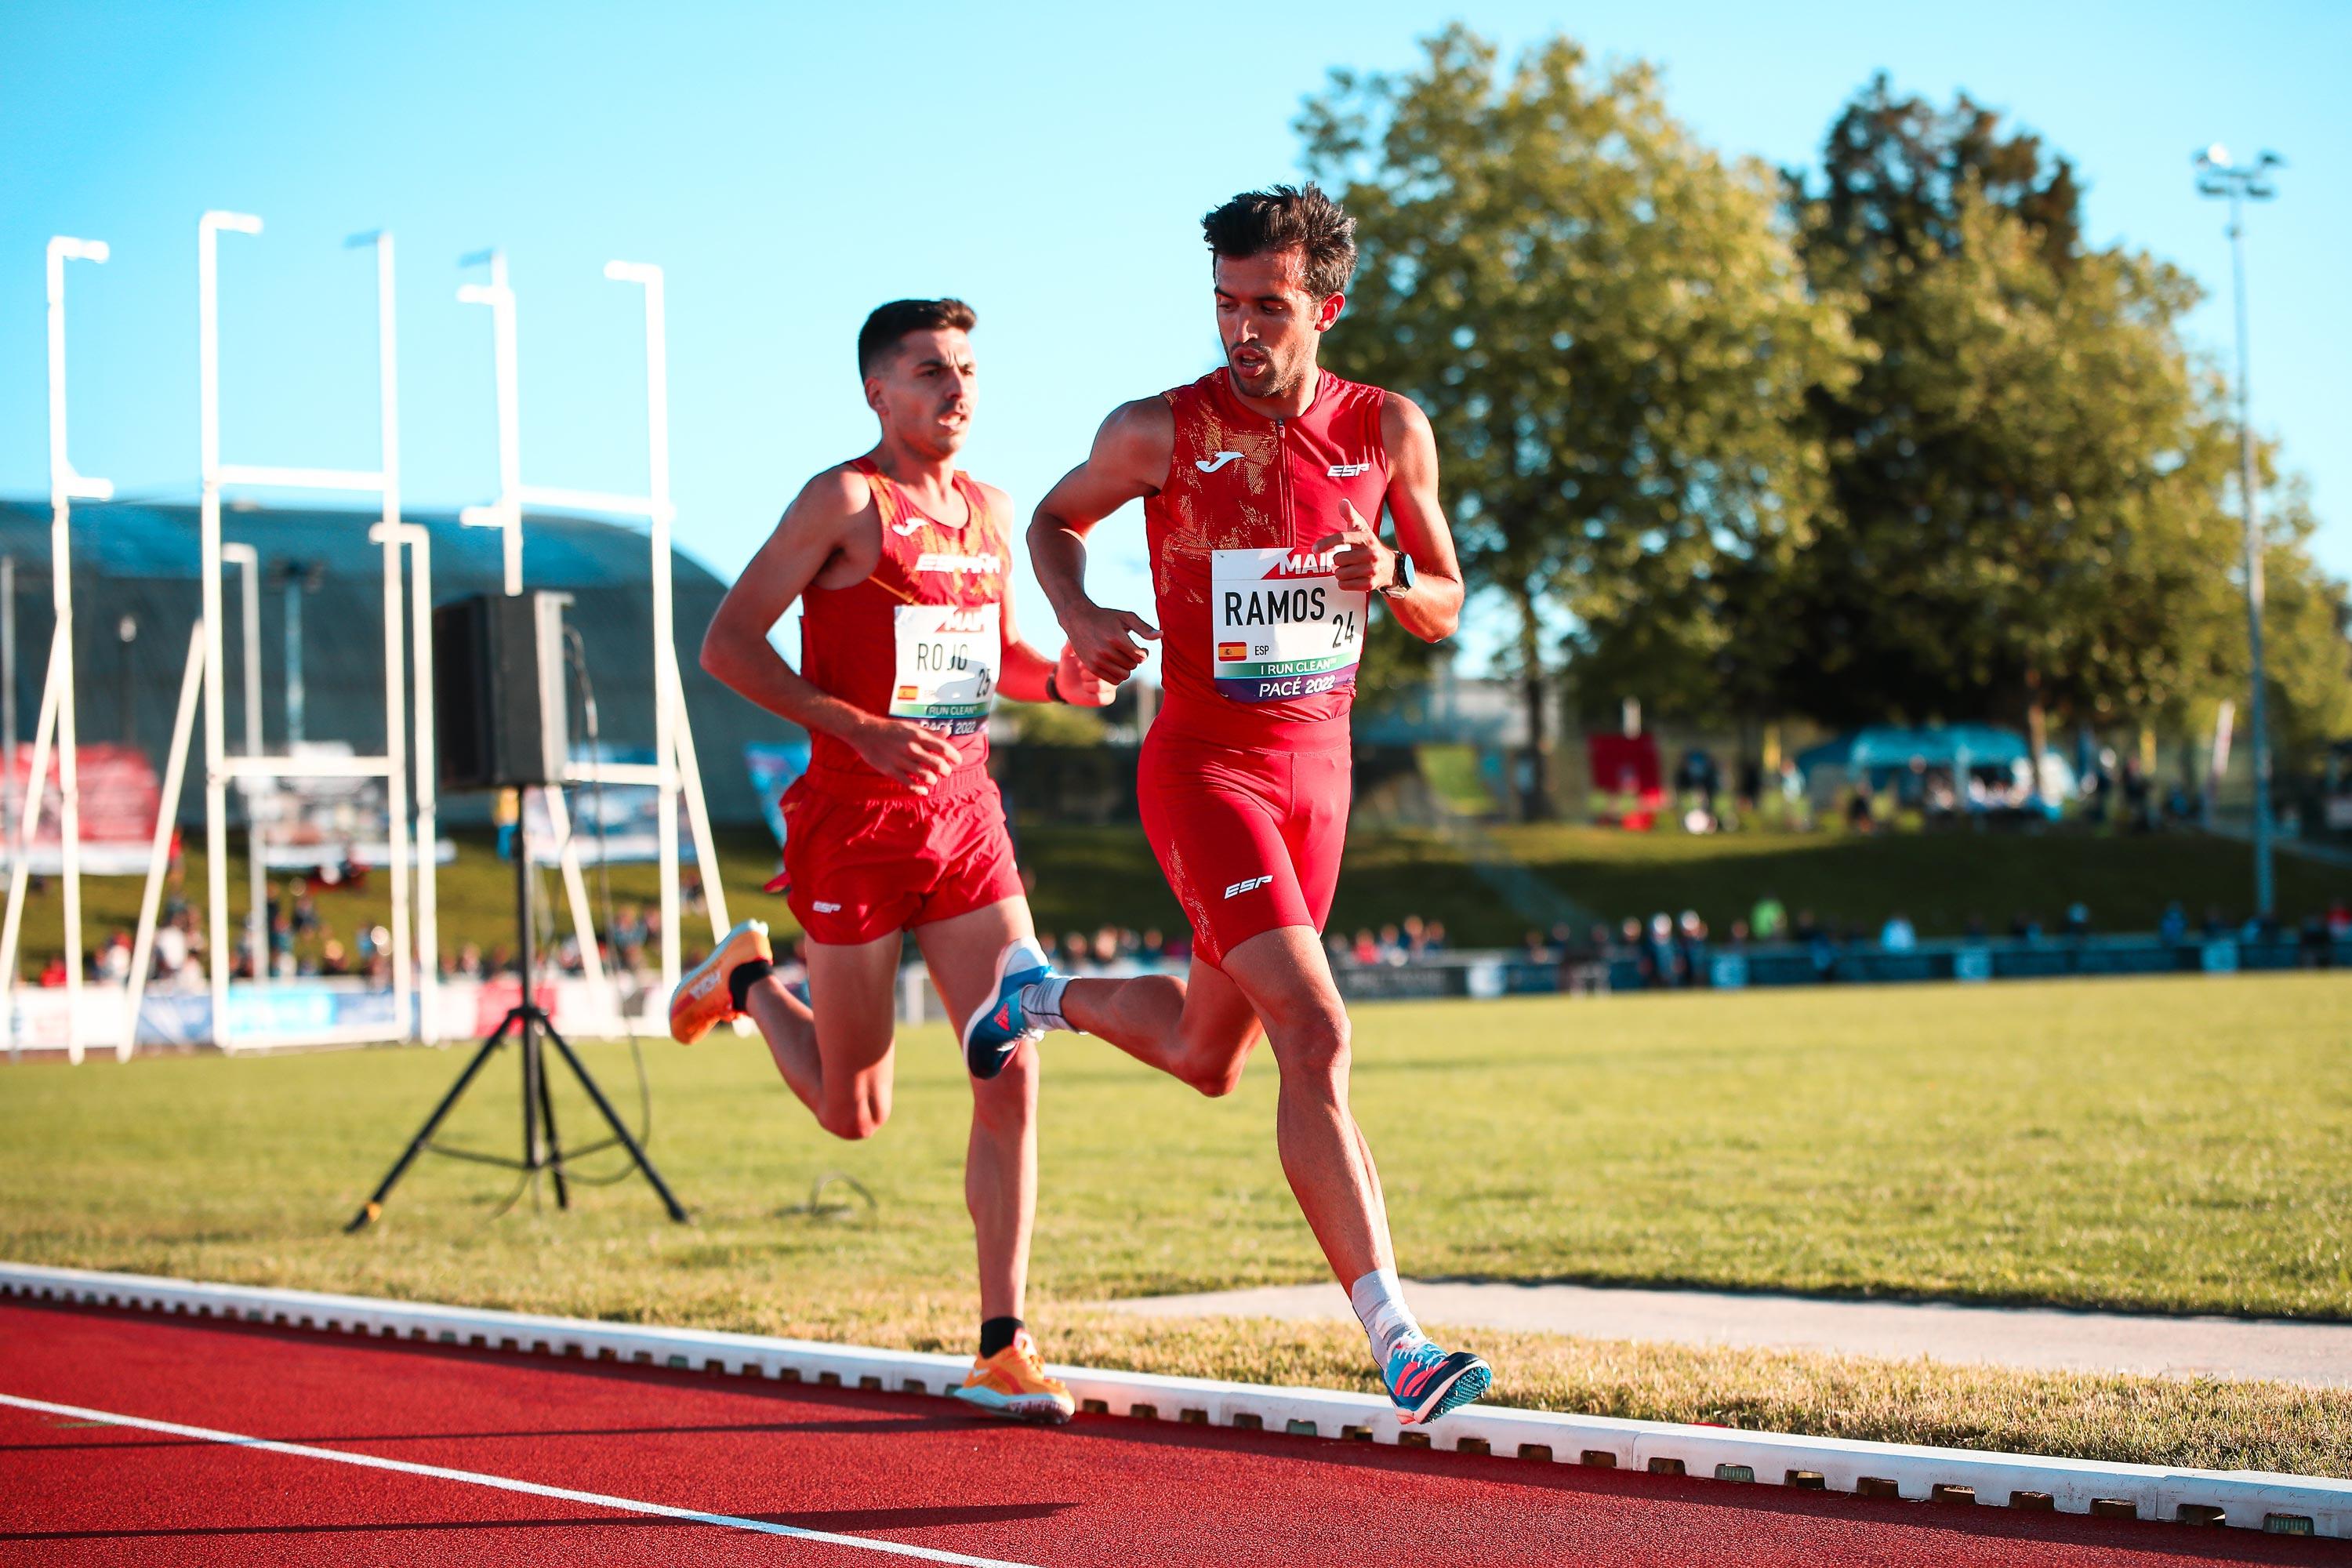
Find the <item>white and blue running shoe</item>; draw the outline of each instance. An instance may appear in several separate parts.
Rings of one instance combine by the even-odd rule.
[[[1027,1019],[1020,997],[1024,987],[1056,977],[1047,957],[1032,938],[1021,938],[1006,945],[996,961],[994,992],[965,1023],[961,1037],[968,1069],[973,1078],[985,1080],[996,1077],[1024,1040],[1042,1035]]]
[[[1402,1425],[1426,1424],[1458,1407],[1475,1402],[1486,1392],[1492,1381],[1491,1368],[1482,1358],[1465,1351],[1447,1352],[1424,1337],[1399,1342],[1390,1356],[1383,1375]]]

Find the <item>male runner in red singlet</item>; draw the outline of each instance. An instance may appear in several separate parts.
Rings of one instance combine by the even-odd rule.
[[[1139,775],[1142,824],[1194,931],[1196,962],[1186,984],[1163,976],[1118,982],[1047,977],[1020,989],[1009,1025],[1093,1032],[1211,1095],[1230,1091],[1264,1025],[1280,1071],[1277,1142],[1292,1191],[1360,1316],[1403,1420],[1428,1421],[1484,1394],[1492,1373],[1477,1356],[1432,1345],[1402,1300],[1377,1172],[1349,1107],[1349,1024],[1318,937],[1335,889],[1350,793],[1349,710],[1370,597],[1422,639],[1440,640],[1456,627],[1464,588],[1439,495],[1436,449],[1428,419],[1411,400],[1318,369],[1318,342],[1339,318],[1355,260],[1352,219],[1314,185],[1241,195],[1204,217],[1224,365],[1194,384],[1119,406],[1102,426],[1089,456],[1041,502],[1028,537],[1038,576],[1085,668],[1108,681],[1126,679],[1160,630],[1135,614],[1097,605],[1084,590],[1085,535],[1118,506],[1140,498],[1163,642],[1166,700],[1145,741]],[[1383,544],[1374,524],[1386,510],[1401,548]],[[975,1022],[981,1036],[1007,1026],[993,1015]]]
[[[1053,974],[1036,944],[997,788],[985,772],[987,713],[997,688],[1016,700],[1102,705],[1112,692],[1066,653],[1058,664],[1019,639],[1010,596],[1009,498],[953,467],[969,428],[976,391],[969,306],[943,300],[892,301],[871,314],[857,342],[866,402],[881,422],[876,447],[811,479],[718,609],[701,650],[704,667],[752,702],[805,727],[813,739],[810,770],[785,795],[787,898],[808,939],[808,1002],[774,976],[765,925],[747,921],[682,981],[670,1012],[674,1037],[689,1044],[739,1015],[755,1021],[785,1081],[826,1130],[847,1140],[871,1136],[888,1116],[901,930],[912,929],[940,994],[959,1018],[990,1011],[1003,990]],[[1035,1197],[1037,1065],[1030,1031],[1013,1030],[989,1063],[1005,1070],[977,1082],[965,1187],[978,1241],[982,1321],[979,1359],[960,1394],[987,1409],[1032,1419],[1066,1420],[1074,1409],[1066,1387],[1045,1373],[1021,1319]],[[796,599],[803,605],[801,669],[791,668],[767,635]]]

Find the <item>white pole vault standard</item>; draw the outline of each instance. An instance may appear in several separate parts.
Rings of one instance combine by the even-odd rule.
[[[0,1405],[90,1425],[107,1426],[240,1447],[253,1451],[447,1481],[645,1516],[814,1542],[928,1562],[985,1568],[1026,1568],[1022,1564],[902,1543],[870,1536],[845,1535],[765,1520],[730,1515],[575,1489],[485,1473],[278,1440],[68,1405],[0,1393]]]
[[[671,995],[679,984],[682,970],[677,822],[678,790],[675,708],[666,676],[674,647],[670,534],[674,513],[670,496],[664,277],[658,266],[614,260],[607,263],[604,274],[611,280],[637,283],[644,289],[648,428],[649,489],[656,761],[658,768],[656,835],[662,873],[662,995]],[[715,863],[700,868],[705,884],[718,872]]]
[[[139,1020],[152,962],[159,906],[202,684],[205,629],[200,623],[193,628],[162,790],[131,963],[126,984],[126,1002],[121,1035],[116,1045],[116,1060],[128,1062],[135,1049]]]
[[[501,489],[494,504],[463,510],[461,522],[503,529],[509,595],[522,592],[521,527],[525,506],[645,518],[650,531],[656,762],[649,768],[627,768],[593,760],[569,767],[566,779],[573,783],[651,784],[656,789],[664,994],[676,989],[682,965],[677,815],[682,789],[689,811],[714,941],[726,930],[725,901],[687,720],[675,649],[671,535],[675,516],[670,476],[664,276],[658,266],[614,260],[606,264],[604,277],[645,289],[649,493],[639,496],[525,484],[520,458],[516,306],[502,252],[493,249],[466,257],[460,266],[488,265],[489,282],[461,286],[460,301],[487,305],[493,312]],[[558,825],[559,855],[585,963],[593,967],[596,939],[563,803],[550,790],[551,819]]]
[[[79,475],[68,457],[66,368],[65,261],[104,263],[110,253],[107,243],[58,236],[48,240],[46,252],[48,451],[52,513],[51,562],[56,624],[21,823],[14,844],[5,930],[0,930],[0,964],[13,1005],[29,850],[46,786],[49,747],[54,738],[59,762],[61,876],[68,995],[67,1037],[69,1060],[78,1064],[83,1058],[79,1004],[82,979],[76,713],[74,699],[70,517],[74,500],[108,500],[114,491],[110,481]]]
[[[225,1053],[236,1049],[229,1015],[230,950],[226,868],[226,788],[232,778],[271,779],[293,776],[372,777],[385,781],[389,820],[387,869],[392,881],[394,982],[402,1037],[414,1034],[413,954],[407,898],[407,791],[402,657],[402,588],[396,537],[383,538],[385,637],[386,744],[383,755],[293,762],[256,755],[230,759],[226,747],[222,631],[222,496],[226,488],[332,490],[380,496],[383,528],[399,525],[396,344],[392,237],[384,231],[354,237],[349,245],[373,247],[376,258],[381,467],[364,471],[222,463],[220,453],[216,236],[223,231],[257,236],[262,220],[249,215],[215,211],[203,214],[198,226],[200,406],[206,787],[211,1014],[213,1040]],[[335,1038],[381,1037],[378,1032],[338,1028],[325,1032]],[[267,952],[254,954],[257,973],[267,959]]]
[[[347,239],[346,247],[372,247],[377,261],[380,435],[383,483],[381,523],[370,534],[380,542],[383,553],[385,750],[394,990],[406,1037],[416,1037],[420,1013],[415,982],[409,887],[408,787],[404,641],[399,476],[400,468],[394,242],[390,231],[380,230]]]
[[[21,803],[11,860],[19,872],[10,878],[5,920],[0,921],[0,973],[7,976],[13,1031],[18,944],[22,928],[23,907],[29,877],[23,873],[46,791],[46,782],[58,705],[58,684],[54,679],[45,682],[41,707],[37,723],[28,783]],[[70,630],[62,626],[52,636],[51,668],[58,660],[58,645]],[[79,1047],[71,1047],[68,1059],[79,1060]]]
[[[388,535],[411,551],[411,640],[416,707],[415,747],[416,790],[415,805],[417,832],[415,919],[416,927],[418,1041],[437,1045],[437,971],[440,948],[437,931],[437,763],[434,735],[435,723],[430,532],[425,527],[403,523],[387,531],[382,523],[371,531],[372,541]]]
[[[263,751],[263,726],[259,616],[258,550],[250,543],[224,542],[220,549],[224,562],[238,568],[241,574],[241,617],[245,725],[245,757],[258,758]],[[266,984],[269,973],[269,914],[262,829],[252,790],[245,792],[248,831],[248,912],[247,941],[255,956],[254,981]],[[177,799],[167,796],[175,810]]]

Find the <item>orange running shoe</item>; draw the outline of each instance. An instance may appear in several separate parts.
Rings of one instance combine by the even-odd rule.
[[[1034,1340],[1025,1329],[1017,1332],[1012,1344],[991,1357],[978,1358],[956,1396],[991,1413],[1040,1423],[1061,1424],[1072,1418],[1076,1404],[1066,1384],[1045,1373]]]
[[[669,1006],[671,1036],[681,1044],[693,1045],[717,1026],[740,1016],[733,1004],[730,978],[736,968],[749,961],[773,962],[767,927],[760,921],[745,921],[730,930],[709,956],[684,975]]]

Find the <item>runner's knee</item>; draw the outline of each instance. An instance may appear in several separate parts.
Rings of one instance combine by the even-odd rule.
[[[1351,1034],[1348,1016],[1336,999],[1304,1006],[1269,1022],[1269,1032],[1278,1063],[1286,1078],[1301,1074],[1310,1077],[1336,1077],[1345,1075],[1350,1058]]]
[[[1207,1098],[1223,1098],[1235,1091],[1243,1077],[1246,1058],[1245,1052],[1226,1055],[1188,1057],[1180,1063],[1178,1074],[1180,1079]]]
[[[827,1132],[845,1141],[861,1141],[874,1136],[887,1121],[890,1110],[888,1089],[878,1086],[863,1086],[847,1097],[830,1100],[816,1113],[819,1123]]]
[[[1024,1046],[1003,1068],[994,1079],[974,1081],[974,1122],[997,1131],[1013,1131],[1034,1117],[1041,1073],[1034,1044]]]

